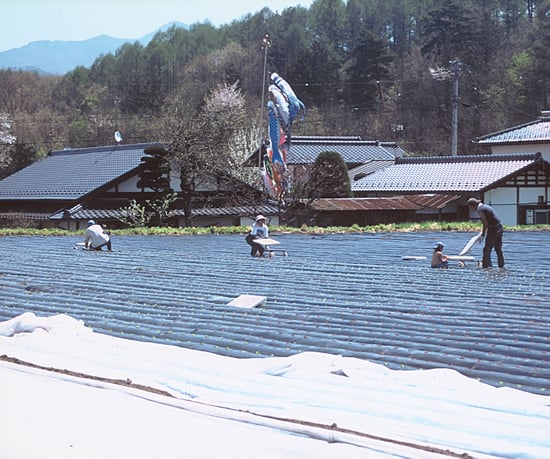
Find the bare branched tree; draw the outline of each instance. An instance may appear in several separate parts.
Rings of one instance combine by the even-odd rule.
[[[15,148],[16,137],[12,134],[11,129],[11,121],[8,115],[4,113],[0,113],[0,170],[8,166],[12,160],[12,156]]]
[[[179,170],[181,190],[180,196],[185,216],[185,224],[189,227],[192,223],[192,212],[194,203],[207,204],[204,191],[213,202],[223,194],[226,198],[232,193],[228,183],[233,179],[246,180],[246,173],[241,165],[251,148],[247,140],[252,137],[248,134],[250,129],[244,99],[235,82],[233,85],[222,84],[205,97],[203,108],[199,111],[183,103],[175,103],[171,105],[167,119],[166,131],[168,136],[172,170]],[[227,179],[223,184],[219,181],[221,176]]]

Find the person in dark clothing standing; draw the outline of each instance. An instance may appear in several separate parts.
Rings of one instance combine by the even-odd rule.
[[[485,245],[483,250],[482,267],[487,268],[492,266],[491,257],[491,251],[494,249],[497,256],[497,260],[499,268],[503,268],[505,264],[502,247],[503,239],[503,227],[499,218],[495,210],[490,206],[475,198],[470,198],[468,201],[468,206],[472,209],[477,210],[483,225],[482,232],[482,237],[485,237]]]

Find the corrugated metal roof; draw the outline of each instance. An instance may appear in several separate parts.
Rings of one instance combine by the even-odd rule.
[[[461,195],[449,194],[419,194],[415,195],[407,195],[406,198],[420,205],[425,208],[441,209],[445,207],[451,202],[455,201],[461,198]]]
[[[417,195],[411,195],[388,197],[350,198],[322,198],[317,200],[312,203],[312,207],[316,210],[323,211],[367,211],[390,210],[411,210],[416,211],[427,207],[437,209],[444,208],[448,203],[461,198],[461,195],[437,194],[419,194]]]
[[[398,196],[394,197],[359,198],[323,198],[316,200],[312,203],[312,207],[316,210],[321,211],[363,211],[386,210],[410,210],[415,211],[421,209],[421,205],[417,204],[403,196]]]
[[[536,120],[525,124],[489,134],[478,138],[476,142],[482,145],[513,144],[532,143],[545,143],[550,142],[550,114],[544,114]]]
[[[53,151],[45,158],[11,175],[0,181],[0,200],[34,199],[47,200],[76,200],[119,177],[138,167],[145,148],[152,144],[137,144],[135,145],[121,145]]]
[[[521,160],[517,155],[513,157],[494,157],[489,155],[484,157],[456,158],[422,158],[416,161],[410,159],[402,160],[391,166],[373,173],[351,184],[352,192],[410,192],[427,193],[450,192],[471,192],[485,189],[494,183],[522,170],[540,160],[534,155],[525,155]]]

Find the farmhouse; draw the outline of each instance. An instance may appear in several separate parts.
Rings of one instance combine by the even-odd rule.
[[[440,203],[447,201],[444,207],[433,208],[428,204],[416,212],[416,220],[436,219],[453,220],[465,220],[478,217],[470,214],[466,202],[469,197],[477,197],[495,207],[505,225],[547,223],[550,209],[547,203],[550,186],[550,163],[544,161],[541,154],[467,156],[427,158],[400,158],[391,166],[373,173],[353,183],[352,188],[355,196],[374,197],[404,196],[414,200],[415,196],[428,194],[442,197]]]
[[[53,151],[45,158],[11,175],[0,181],[0,224],[23,226],[56,227],[74,230],[84,227],[88,219],[96,219],[112,228],[120,227],[121,208],[125,207],[132,200],[139,202],[160,197],[152,190],[137,187],[144,164],[142,160],[145,150],[158,144],[119,145]],[[200,226],[249,224],[257,213],[274,217],[276,225],[277,208],[268,204],[260,191],[236,179],[214,174],[198,191],[193,214],[193,224]],[[170,174],[170,184],[175,193],[181,190],[178,176]],[[185,216],[181,210],[176,210],[172,224],[181,225]],[[174,208],[180,207],[176,201]],[[247,206],[242,205],[245,198]]]

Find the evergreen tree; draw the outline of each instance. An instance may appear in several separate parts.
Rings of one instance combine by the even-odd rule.
[[[352,197],[351,188],[347,167],[342,157],[339,153],[327,151],[319,154],[313,166],[310,179],[307,187],[308,191],[307,193],[309,198],[320,198],[324,197],[329,198]]]
[[[386,45],[382,40],[378,39],[368,30],[363,30],[360,34],[357,45],[353,50],[351,54],[351,58],[346,69],[347,79],[347,88],[346,92],[349,103],[355,105],[356,107],[375,108],[375,101],[380,95],[380,87],[382,81],[387,83],[391,78],[391,65],[393,61],[393,57],[389,52]]]
[[[170,187],[170,169],[168,161],[169,152],[164,148],[159,146],[155,146],[144,149],[144,155],[141,159],[143,165],[139,175],[140,178],[135,186],[142,189],[150,189],[157,193],[164,194],[173,191]]]

